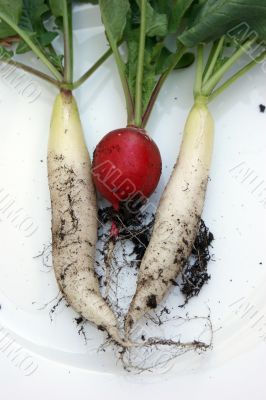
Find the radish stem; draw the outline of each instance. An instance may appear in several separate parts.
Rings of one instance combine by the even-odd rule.
[[[145,49],[146,31],[146,11],[147,7],[146,0],[140,0],[140,7],[141,17],[140,32],[139,47],[138,58],[137,73],[136,80],[135,103],[135,124],[137,127],[141,127],[142,121],[142,90],[143,90],[142,86],[143,80]]]
[[[36,55],[50,71],[58,81],[62,81],[62,75],[47,58],[42,52],[39,48],[32,40],[29,35],[12,21],[8,16],[1,12],[0,13],[0,18],[4,21],[20,36]]]
[[[200,95],[202,83],[203,68],[204,63],[203,54],[203,45],[201,44],[198,45],[197,53],[197,57],[196,76],[194,88],[194,95],[195,97],[199,95]]]
[[[122,60],[118,47],[116,45],[112,46],[111,42],[110,42],[115,60],[118,67],[118,70],[124,93],[126,103],[127,115],[127,124],[130,125],[134,122],[134,107],[128,83],[126,78],[125,71],[125,67]]]
[[[60,82],[59,82],[48,75],[31,67],[20,62],[9,59],[1,59],[0,63],[5,63],[13,66],[17,68],[25,71],[28,72],[33,75],[46,81],[59,88],[60,88]]]
[[[155,103],[157,99],[161,89],[168,77],[173,70],[184,54],[186,50],[186,48],[182,46],[177,53],[176,53],[173,61],[169,68],[162,74],[157,83],[154,89],[147,107],[144,114],[143,113],[142,122],[142,128],[145,128],[150,116]]]
[[[202,91],[201,91],[203,95],[209,96],[219,82],[225,74],[225,73],[229,71],[232,66],[247,52],[255,41],[257,39],[253,39],[248,41],[237,50],[236,51],[215,73],[207,82],[203,84]]]
[[[27,72],[31,73],[31,74],[36,76],[59,88],[67,90],[74,90],[78,88],[89,78],[90,78],[95,71],[112,55],[112,50],[108,49],[96,62],[89,70],[76,81],[72,83],[59,82],[48,75],[27,65],[20,62],[9,59],[1,59],[0,62],[4,63],[9,64]]]
[[[112,49],[108,49],[97,61],[91,68],[76,81],[74,82],[72,86],[71,85],[72,90],[79,88],[97,69],[112,55]]]
[[[108,40],[114,56],[117,67],[124,94],[126,103],[127,115],[127,121],[128,125],[133,124],[134,122],[134,106],[127,79],[125,71],[125,65],[122,59],[121,55],[119,51],[119,47],[116,42],[112,35],[108,22],[106,19],[105,13],[102,13],[102,20],[104,24]],[[101,1],[100,3],[100,9],[101,7]]]
[[[209,102],[211,101],[223,92],[237,80],[246,73],[252,69],[255,65],[260,63],[261,62],[265,59],[266,59],[266,52],[263,52],[263,53],[236,73],[223,84],[212,93],[209,97]]]
[[[69,11],[69,8],[73,7],[68,2],[67,0],[63,0],[63,15],[64,37],[64,78],[65,82],[70,83],[74,82],[73,81],[73,43],[72,22],[72,14],[71,9]]]
[[[214,43],[212,50],[210,53],[209,57],[203,76],[203,83],[206,83],[212,75],[217,61],[222,52],[224,44],[225,38],[225,36],[222,36],[219,40]]]

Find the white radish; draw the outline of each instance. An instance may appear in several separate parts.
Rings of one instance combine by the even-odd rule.
[[[95,190],[92,182],[90,158],[84,140],[82,128],[76,103],[71,93],[61,91],[55,101],[51,123],[48,151],[48,176],[52,209],[52,253],[54,270],[58,284],[68,303],[87,320],[97,325],[99,329],[107,331],[114,341],[124,346],[127,344],[120,336],[115,315],[100,294],[99,285],[94,269],[95,248],[97,240],[97,208]]]
[[[204,99],[200,98],[196,102],[189,114],[185,127],[183,140],[178,158],[169,181],[162,195],[156,215],[152,236],[140,266],[136,291],[131,303],[125,322],[125,331],[127,336],[136,322],[147,312],[157,307],[180,272],[191,252],[196,237],[203,208],[210,167],[212,153],[214,125],[212,117],[205,103]]]

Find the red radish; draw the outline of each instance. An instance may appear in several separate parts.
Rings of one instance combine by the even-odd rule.
[[[128,127],[112,131],[105,135],[96,147],[93,158],[92,171],[94,184],[103,197],[111,202],[112,206],[117,210],[119,207],[120,202],[125,202],[132,199],[143,199],[147,198],[153,193],[156,188],[160,178],[162,166],[161,156],[158,148],[154,141],[149,137],[144,129],[128,126]]]

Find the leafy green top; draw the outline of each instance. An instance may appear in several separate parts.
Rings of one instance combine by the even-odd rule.
[[[191,20],[191,24],[187,28],[180,36],[180,40],[186,47],[192,47],[200,43],[214,41],[234,28],[238,27],[241,24],[243,28],[250,32],[252,31],[261,39],[266,39],[266,26],[265,22],[266,12],[266,4],[265,0],[205,0],[200,2],[200,6],[197,6],[197,12]]]
[[[176,67],[185,67],[193,63],[194,59],[193,55],[189,53],[185,55],[181,45],[170,50],[166,44],[166,39],[169,35],[178,30],[185,14],[193,2],[192,0],[99,0],[102,18],[105,28],[106,34],[115,57],[126,98],[128,117],[128,124],[134,124],[138,126],[145,126],[152,106],[160,88],[167,75]],[[121,41],[125,43],[127,48],[127,56],[125,57],[118,48]]]
[[[100,58],[95,65],[82,76],[77,82],[73,82],[73,54],[72,31],[72,10],[73,4],[83,2],[96,4],[98,1],[90,0],[79,0],[75,1],[69,0],[0,0],[0,45],[0,57],[3,62],[15,63],[12,59],[15,54],[21,54],[32,50],[38,58],[45,64],[54,77],[53,78],[30,67],[16,61],[17,66],[37,75],[62,88],[72,89],[77,87],[85,81],[94,71],[111,54],[108,52]],[[53,41],[61,33],[64,39],[64,55],[57,52],[53,46]],[[7,49],[6,47],[13,44],[12,49]]]
[[[265,0],[200,0],[194,3],[190,13],[190,20],[186,28],[178,37],[179,40],[185,47],[198,46],[196,80],[194,90],[195,97],[200,97],[208,101],[212,100],[240,77],[256,65],[262,62],[266,57],[265,45],[266,29],[266,4]],[[248,62],[234,74],[225,80],[223,79],[229,72],[233,65],[240,60],[244,56],[249,56]],[[213,44],[206,63],[204,63],[204,52],[206,52],[204,44],[212,41]]]
[[[14,62],[11,57],[31,50],[47,67],[54,77],[53,78],[30,67],[16,62],[18,66],[38,75],[62,88],[74,89],[85,81],[106,59],[113,52],[118,68],[125,95],[128,115],[128,123],[140,126],[145,126],[157,96],[166,78],[174,68],[182,68],[191,65],[194,60],[194,54],[187,52],[189,48],[198,47],[197,60],[197,72],[195,88],[195,94],[213,98],[242,74],[264,58],[265,50],[264,41],[256,53],[250,54],[250,49],[254,43],[266,38],[266,0],[90,0],[0,0],[0,59],[5,62]],[[99,4],[106,33],[111,48],[77,81],[73,83],[72,5],[76,2]],[[252,61],[217,89],[217,85],[235,62],[244,54],[249,52]],[[53,41],[61,32],[64,38],[64,56],[54,50]],[[204,67],[204,44],[210,42],[214,44]],[[168,37],[173,38],[174,46],[169,45]],[[10,44],[14,44],[10,50],[5,47]]]

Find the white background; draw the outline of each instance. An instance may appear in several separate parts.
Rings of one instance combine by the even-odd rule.
[[[33,104],[0,74],[0,104],[1,126],[0,163],[1,189],[5,190],[35,223],[39,230],[29,240],[0,213],[1,256],[0,263],[0,324],[38,364],[38,370],[28,378],[0,350],[0,369],[1,397],[9,399],[45,399],[49,396],[65,399],[76,397],[86,399],[96,395],[115,399],[171,396],[191,398],[265,399],[264,381],[266,362],[265,242],[266,232],[266,209],[264,205],[266,182],[265,158],[266,150],[266,115],[259,112],[258,105],[266,102],[266,73],[258,66],[209,106],[215,118],[216,132],[213,162],[204,215],[204,219],[215,235],[214,252],[216,260],[209,265],[212,278],[199,297],[191,302],[192,310],[201,307],[210,307],[215,330],[213,349],[202,357],[193,354],[177,360],[174,369],[163,375],[134,376],[123,374],[112,353],[98,354],[95,350],[104,338],[93,326],[88,328],[92,340],[86,348],[73,323],[74,312],[61,308],[52,324],[47,309],[41,310],[39,306],[52,299],[58,292],[52,271],[45,273],[34,257],[50,239],[50,217],[45,160],[51,110],[56,90],[34,78],[41,90],[41,96]],[[192,102],[192,85],[194,69],[174,73],[162,91],[147,129],[161,149],[164,165],[163,176],[157,192],[161,192],[177,156],[184,123]],[[114,62],[110,59],[76,95],[78,100],[87,143],[91,153],[100,138],[108,131],[125,125],[125,112],[122,94]],[[80,28],[75,30],[76,56],[76,76],[82,73],[107,49],[98,14],[94,10],[84,8],[76,13],[74,26]],[[262,182],[261,191],[254,191],[253,181]],[[180,293],[174,292],[173,299],[180,302]],[[85,29],[89,20],[91,29]],[[37,65],[32,57],[31,63]]]

